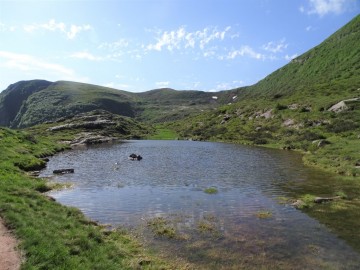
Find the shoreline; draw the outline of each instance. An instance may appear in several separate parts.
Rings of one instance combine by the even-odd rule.
[[[162,258],[161,254],[150,254],[144,247],[124,231],[115,230],[111,231],[106,230],[87,218],[80,210],[65,206],[44,196],[43,192],[49,190],[46,180],[28,176],[24,170],[20,170],[16,165],[19,160],[13,154],[13,149],[27,148],[28,154],[21,154],[24,164],[35,164],[41,160],[35,156],[51,156],[64,150],[68,145],[55,143],[58,137],[45,134],[36,137],[36,144],[26,141],[35,139],[26,135],[28,131],[19,131],[0,129],[4,144],[0,145],[0,150],[4,150],[4,156],[0,158],[0,166],[5,169],[0,173],[4,180],[0,184],[0,202],[1,216],[11,228],[15,228],[11,234],[21,241],[21,249],[25,254],[22,267],[26,269],[46,263],[50,270],[64,263],[70,269],[76,269],[77,256],[88,260],[88,267],[91,268],[98,261],[112,269],[133,269],[140,266],[141,269],[154,269],[154,267],[160,267],[164,269],[189,269],[187,262],[174,266],[174,262]],[[6,145],[6,136],[19,138],[21,142],[16,140],[12,144]],[[48,237],[54,237],[54,244],[49,247]],[[41,249],[54,254],[37,254]],[[30,235],[24,234],[27,230],[33,231]],[[147,267],[141,267],[145,262]],[[280,151],[277,147],[271,147]],[[34,241],[38,246],[34,247]],[[238,144],[240,142],[229,142]]]

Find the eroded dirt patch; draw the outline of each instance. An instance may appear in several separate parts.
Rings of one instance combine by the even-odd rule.
[[[4,225],[4,221],[0,218],[0,270],[16,270],[20,269],[21,261],[21,255],[17,247],[18,246],[18,242],[15,238]]]

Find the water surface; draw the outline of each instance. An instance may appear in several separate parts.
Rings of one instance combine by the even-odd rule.
[[[85,148],[62,153],[52,158],[42,176],[52,176],[53,169],[66,168],[75,168],[75,173],[56,177],[54,181],[74,183],[74,188],[50,194],[63,204],[77,207],[92,219],[114,226],[124,226],[128,228],[136,228],[150,246],[165,254],[174,254],[194,264],[196,268],[213,269],[257,269],[261,267],[268,269],[357,269],[360,264],[360,255],[348,245],[316,220],[287,204],[279,203],[279,198],[290,196],[308,182],[315,183],[313,190],[319,195],[331,193],[331,176],[303,166],[300,155],[292,152],[220,143],[177,141],[130,141],[118,144]],[[160,216],[168,225],[176,230],[176,237],[171,239],[153,234],[147,224]],[[132,161],[127,158],[132,153],[137,153],[143,156],[142,161]],[[204,189],[214,187],[218,192],[214,194],[207,194]]]

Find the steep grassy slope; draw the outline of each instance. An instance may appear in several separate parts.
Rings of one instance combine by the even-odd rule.
[[[310,154],[305,156],[305,161],[310,164],[315,164],[341,174],[360,176],[360,26],[360,16],[357,17],[318,46],[295,59],[291,63],[276,71],[258,83],[249,87],[233,90],[238,96],[237,103],[222,107],[215,111],[209,112],[171,125],[182,137],[204,140],[219,140],[282,147],[288,149],[298,149]],[[337,109],[330,107],[344,100],[344,105]]]
[[[21,107],[24,100],[25,100],[31,95],[48,87],[52,83],[47,81],[41,80],[34,80],[30,82],[26,81],[22,81],[15,83],[11,85],[5,90],[0,94],[0,126],[10,126],[12,121],[13,121]]]
[[[359,37],[360,35],[360,16],[358,16],[319,45],[293,60],[287,65],[273,73],[252,87],[247,90],[246,97],[264,97],[268,98],[285,97],[290,97],[294,100],[304,99],[307,101],[313,101],[315,97],[324,96],[330,97],[335,101],[339,98],[348,98],[357,93],[360,67],[359,59],[360,55]],[[327,103],[321,104],[326,107]]]

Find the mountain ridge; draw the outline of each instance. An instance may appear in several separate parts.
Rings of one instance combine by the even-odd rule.
[[[88,112],[93,110],[102,109],[115,114],[135,118],[144,121],[164,121],[161,119],[177,119],[195,112],[215,106],[217,102],[212,99],[212,94],[201,91],[190,91],[186,90],[180,91],[167,88],[150,90],[150,91],[139,93],[135,93],[84,83],[65,81],[61,81],[51,82],[43,80],[31,80],[29,81],[23,81],[10,85],[7,89],[0,93],[0,125],[15,128],[23,128],[50,121],[54,121],[60,118],[73,116],[79,113]]]

